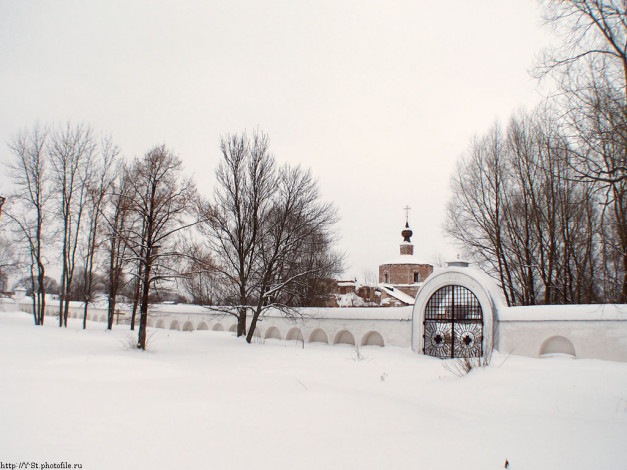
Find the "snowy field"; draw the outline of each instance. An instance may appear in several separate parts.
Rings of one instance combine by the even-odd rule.
[[[59,329],[51,316],[44,327],[33,327],[31,314],[0,312],[0,463],[81,464],[83,469],[501,469],[508,458],[511,469],[627,469],[627,364],[562,358],[536,359],[497,355],[491,367],[475,370],[461,379],[448,371],[440,360],[416,355],[408,348],[361,348],[359,352],[348,346],[301,345],[276,341],[248,345],[225,332],[151,330],[150,351],[142,353],[129,346],[134,339],[125,326],[107,333],[101,323],[89,323],[87,331],[80,330],[80,321],[71,319],[69,329]]]

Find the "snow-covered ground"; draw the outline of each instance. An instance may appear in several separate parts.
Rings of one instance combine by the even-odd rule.
[[[70,320],[69,329],[59,329],[51,316],[44,327],[34,327],[31,314],[0,312],[0,464],[25,462],[82,464],[83,469],[287,469],[501,469],[508,458],[511,469],[627,469],[627,364],[562,358],[536,359],[497,355],[492,365],[460,378],[448,371],[440,360],[415,354],[408,348],[360,348],[319,345],[274,341],[249,345],[224,332],[151,330],[150,351],[140,352],[130,346],[136,338],[125,327],[106,333],[101,323],[89,323],[87,331],[80,330],[80,320]]]

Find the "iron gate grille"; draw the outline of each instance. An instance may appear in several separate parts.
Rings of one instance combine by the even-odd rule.
[[[481,357],[483,353],[483,315],[481,305],[473,293],[465,287],[456,285],[451,285],[440,288],[432,295],[426,305],[424,319],[424,347],[423,352],[427,355],[443,358],[466,357]]]

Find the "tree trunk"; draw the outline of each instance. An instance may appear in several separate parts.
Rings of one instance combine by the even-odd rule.
[[[140,311],[140,318],[138,340],[138,348],[145,350],[146,346],[146,331],[147,325],[148,305],[150,281],[150,275],[151,267],[149,262],[144,271],[144,279],[142,285],[143,289],[142,296]]]
[[[627,255],[623,255],[623,277],[622,282],[620,299],[620,303],[627,303]]]
[[[83,323],[82,328],[85,329],[86,329],[86,322],[88,311],[88,301],[86,298],[84,301],[84,308]]]
[[[240,337],[246,335],[246,329],[247,311],[245,307],[244,308],[240,308],[239,312],[237,328],[237,337]]]
[[[135,326],[135,322],[137,310],[139,303],[140,293],[140,289],[141,285],[139,280],[138,280],[135,291],[133,306],[131,318],[130,331],[134,331]]]
[[[38,303],[39,309],[38,313],[39,319],[39,325],[43,325],[44,321],[46,304],[45,306],[45,269],[42,263],[38,262],[38,274],[39,278],[38,297]]]
[[[116,304],[115,296],[110,295],[108,301],[108,309],[107,324],[107,328],[108,330],[112,330],[113,320]]]
[[[252,341],[253,336],[256,328],[256,324],[259,317],[259,312],[255,311],[252,317],[251,322],[250,328],[248,329],[248,333],[246,337],[246,341],[250,344]]]
[[[130,328],[132,332],[135,327],[135,322],[137,309],[140,299],[141,286],[141,281],[143,274],[143,265],[141,260],[144,256],[144,248],[142,247],[140,251],[140,260],[138,266],[136,287],[135,288],[133,308],[131,318],[131,324]]]

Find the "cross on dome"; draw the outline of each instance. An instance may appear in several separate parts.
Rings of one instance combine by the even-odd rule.
[[[408,219],[409,217],[409,212],[411,208],[408,204],[404,208],[404,210],[406,214],[406,221],[405,228],[401,233],[404,239],[404,242],[409,243],[411,243],[411,239],[410,239],[413,234],[413,233],[409,227]]]

